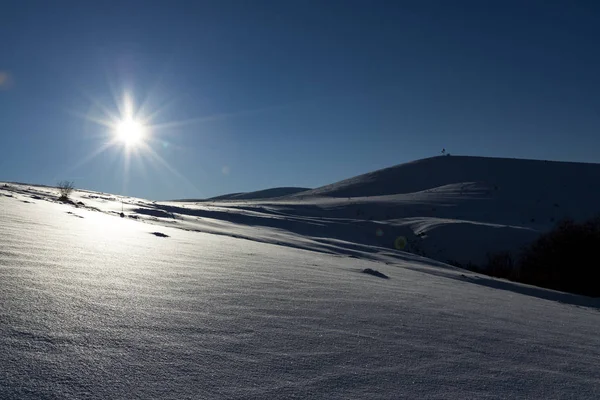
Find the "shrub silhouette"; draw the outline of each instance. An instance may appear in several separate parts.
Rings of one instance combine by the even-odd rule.
[[[74,184],[72,181],[68,181],[64,180],[66,181],[60,181],[58,182],[57,187],[59,190],[59,200],[62,201],[66,201],[68,200],[70,195],[74,189]]]
[[[558,290],[596,297],[600,297],[600,283],[598,271],[600,264],[600,216],[582,223],[577,223],[572,220],[564,220],[558,223],[555,229],[543,235],[524,250],[519,263],[518,274],[518,280],[526,283]]]

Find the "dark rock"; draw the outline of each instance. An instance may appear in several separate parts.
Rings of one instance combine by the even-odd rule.
[[[389,279],[390,278],[386,275],[378,271],[374,270],[370,268],[368,268],[361,271],[363,273],[375,276],[381,278],[385,279]]]
[[[164,238],[169,237],[169,236],[163,233],[159,232],[152,232],[150,233],[158,237],[162,237]]]

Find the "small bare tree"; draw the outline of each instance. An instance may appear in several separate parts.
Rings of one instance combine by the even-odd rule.
[[[60,195],[59,200],[63,201],[68,200],[70,195],[74,189],[74,184],[72,181],[68,181],[64,180],[65,181],[59,181],[57,185],[58,190],[59,188],[59,193]]]

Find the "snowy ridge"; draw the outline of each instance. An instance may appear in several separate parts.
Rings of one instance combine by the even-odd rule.
[[[524,194],[542,196],[556,192],[562,192],[574,190],[579,193],[598,195],[599,189],[588,183],[600,179],[600,164],[580,163],[519,159],[461,156],[438,156],[398,165],[354,177],[300,194],[302,196],[355,197],[364,197],[413,193],[447,185],[468,182],[478,182],[512,195]]]
[[[291,187],[277,187],[279,188],[274,188],[262,190],[251,192],[235,193],[213,197],[205,200],[206,201],[229,200],[253,200],[268,199],[282,197],[296,194],[304,192],[310,190],[309,188]]]

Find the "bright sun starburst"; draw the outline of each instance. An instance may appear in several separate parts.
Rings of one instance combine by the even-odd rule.
[[[123,106],[121,110],[121,117],[113,122],[113,131],[117,140],[125,144],[127,147],[132,148],[142,144],[147,129],[141,119],[135,115],[133,101],[128,94],[124,96]]]
[[[144,165],[167,171],[184,182],[198,192],[198,189],[186,177],[160,156],[160,150],[166,148],[174,148],[169,141],[157,138],[157,131],[162,130],[165,135],[165,129],[186,125],[187,121],[179,121],[156,124],[155,120],[163,111],[163,107],[153,110],[149,110],[150,99],[146,99],[141,106],[136,106],[133,96],[128,92],[124,92],[120,101],[115,95],[115,110],[99,101],[92,98],[90,98],[94,108],[86,114],[73,113],[89,121],[104,127],[100,136],[105,139],[103,144],[94,151],[85,156],[69,169],[74,170],[89,162],[110,149],[114,149],[122,154],[123,169],[122,173],[123,191],[125,191],[129,177],[131,160],[136,159],[138,167],[142,167],[142,172],[145,176]]]
[[[132,118],[127,118],[116,123],[115,132],[118,139],[124,143],[129,146],[134,146],[138,144],[143,140],[144,136],[145,127],[141,122],[136,120]]]

